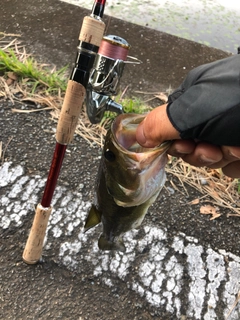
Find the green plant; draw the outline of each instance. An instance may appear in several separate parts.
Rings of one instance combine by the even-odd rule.
[[[237,183],[237,191],[239,195],[240,193],[240,179],[236,179]]]
[[[123,108],[125,113],[136,113],[140,114],[145,113],[151,110],[152,108],[144,103],[144,101],[138,97],[128,98],[122,98],[120,94],[119,95],[115,97],[116,102],[122,104]],[[112,120],[116,117],[116,113],[108,111],[106,112],[105,112],[100,124],[101,125],[105,125],[108,120]]]
[[[21,57],[13,50],[9,49],[6,51],[0,49],[0,72],[5,73],[10,71],[18,76],[20,81],[24,79],[24,81],[31,89],[31,93],[34,93],[36,91],[37,87],[42,86],[46,87],[46,91],[50,92],[57,91],[60,89],[64,91],[66,90],[66,79],[65,75],[67,68],[67,66],[57,71],[55,70],[51,70],[45,65],[41,65],[34,60],[34,58],[25,56]]]

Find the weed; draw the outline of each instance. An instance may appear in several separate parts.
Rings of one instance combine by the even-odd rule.
[[[5,73],[10,71],[14,73],[18,77],[20,81],[24,79],[25,83],[27,78],[27,85],[31,88],[30,92],[35,94],[37,87],[45,87],[46,91],[50,93],[56,91],[56,92],[60,89],[65,92],[66,88],[66,79],[65,74],[68,67],[67,66],[57,71],[55,70],[51,70],[45,65],[41,65],[34,60],[34,58],[25,56],[21,58],[13,49],[9,49],[5,51],[0,48],[0,72]]]

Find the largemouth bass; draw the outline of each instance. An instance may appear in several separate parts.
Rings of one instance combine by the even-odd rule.
[[[145,115],[129,114],[122,114],[116,117],[107,133],[97,176],[96,185],[96,199],[90,210],[84,227],[85,231],[102,222],[103,226],[103,232],[98,241],[98,245],[101,250],[112,250],[125,251],[126,249],[122,240],[122,235],[126,232],[140,226],[147,212],[149,207],[155,200],[159,194],[165,182],[166,177],[164,168],[167,161],[167,157],[166,152],[172,142],[166,142],[155,148],[144,148],[137,143],[135,136],[137,125],[144,119]]]

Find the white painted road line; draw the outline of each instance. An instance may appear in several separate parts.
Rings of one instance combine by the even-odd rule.
[[[214,251],[210,245],[206,247],[202,246],[196,238],[190,237],[182,233],[173,236],[165,229],[143,223],[140,236],[140,231],[133,230],[124,236],[127,252],[113,255],[98,250],[97,239],[99,235],[99,227],[83,234],[82,227],[91,203],[83,201],[81,192],[70,192],[64,187],[58,186],[52,203],[55,208],[51,216],[47,231],[52,234],[46,242],[45,250],[51,248],[51,239],[57,238],[59,242],[59,250],[58,257],[59,261],[71,270],[81,271],[81,266],[86,260],[93,267],[88,273],[100,278],[109,286],[113,286],[118,279],[128,279],[126,285],[148,301],[153,307],[167,310],[178,319],[183,315],[199,320],[211,320],[220,319],[217,315],[221,311],[223,320],[234,302],[237,294],[240,289],[240,257],[224,250]],[[0,169],[0,188],[7,187],[8,191],[5,195],[1,193],[0,204],[0,229],[19,227],[23,222],[23,218],[31,214],[38,201],[37,194],[44,188],[45,180],[38,176],[30,177],[24,174],[24,168],[19,165],[14,167],[11,163],[5,162]],[[231,316],[231,320],[240,318],[240,307],[237,306]],[[68,237],[68,241],[60,242],[61,236]],[[81,250],[89,254],[82,255]],[[146,248],[150,249],[145,252]]]

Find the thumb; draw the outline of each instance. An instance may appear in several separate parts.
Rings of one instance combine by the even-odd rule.
[[[169,119],[167,113],[166,108],[167,110],[167,103],[156,108],[148,114],[146,116],[142,122],[141,122],[137,128],[136,135],[136,139],[139,144],[145,147],[154,147],[158,145],[167,140],[180,139],[180,135],[178,131],[174,128]]]

